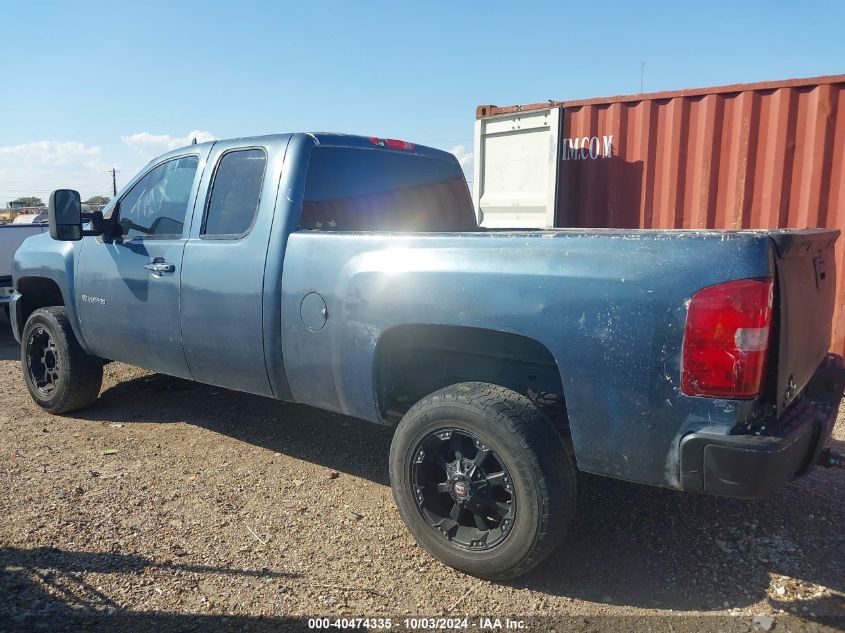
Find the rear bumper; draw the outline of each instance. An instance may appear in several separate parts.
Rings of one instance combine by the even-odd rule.
[[[768,495],[787,482],[810,471],[831,434],[845,387],[845,371],[841,357],[830,354],[816,372],[803,397],[777,420],[772,420],[760,434],[726,435],[695,433],[685,436],[681,442],[681,482],[683,490],[743,498],[759,498]]]

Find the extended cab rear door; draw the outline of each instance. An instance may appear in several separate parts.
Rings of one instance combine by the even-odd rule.
[[[200,189],[203,193],[196,207],[190,238],[186,246],[182,272],[182,297],[181,320],[185,354],[194,379],[201,382],[268,396],[273,395],[265,362],[264,317],[265,273],[270,283],[280,277],[280,270],[264,272],[281,170],[289,137],[267,137],[249,145],[237,140],[216,143],[209,157],[208,164]],[[268,354],[280,354],[280,350],[268,350]]]

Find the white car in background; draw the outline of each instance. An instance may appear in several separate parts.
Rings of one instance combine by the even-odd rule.
[[[18,216],[13,223],[0,225],[0,304],[8,317],[8,302],[13,290],[12,285],[12,272],[13,260],[15,252],[25,239],[48,230],[46,211],[42,214],[30,214]],[[22,217],[28,221],[21,221]]]
[[[47,212],[46,211],[39,213],[30,213],[18,215],[12,222],[12,224],[32,224],[47,223]]]

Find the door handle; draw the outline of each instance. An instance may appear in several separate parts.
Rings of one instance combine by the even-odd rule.
[[[144,265],[145,269],[149,270],[155,275],[160,275],[164,273],[170,273],[175,272],[175,264],[169,263],[162,261],[154,261],[148,263]]]

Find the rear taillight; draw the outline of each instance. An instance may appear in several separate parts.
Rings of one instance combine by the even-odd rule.
[[[756,397],[762,390],[771,330],[773,291],[773,279],[769,277],[734,281],[702,289],[693,296],[689,305],[684,338],[682,360],[682,392],[687,395],[739,399]]]
[[[370,142],[374,145],[381,147],[386,147],[390,149],[405,151],[414,151],[414,144],[397,139],[373,137],[370,137]]]

